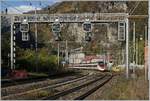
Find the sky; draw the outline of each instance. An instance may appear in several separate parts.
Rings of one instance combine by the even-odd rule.
[[[0,6],[0,11],[5,11],[6,7],[8,10],[8,14],[22,14],[23,12],[27,12],[33,10],[35,10],[36,7],[37,10],[41,10],[40,9],[49,5],[51,5],[59,1],[60,0],[0,0],[1,8]]]

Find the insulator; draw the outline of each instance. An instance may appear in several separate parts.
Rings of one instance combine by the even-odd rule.
[[[8,9],[6,7],[5,12],[6,15],[8,13]]]

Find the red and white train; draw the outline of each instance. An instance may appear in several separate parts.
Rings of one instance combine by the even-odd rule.
[[[86,69],[91,69],[103,71],[109,70],[110,66],[112,66],[112,59],[108,58],[110,59],[106,58],[103,58],[105,57],[101,58],[96,56],[88,56],[84,58],[81,63],[76,64],[72,64],[71,68]]]
[[[97,62],[99,63],[94,63],[80,64],[76,64],[72,66],[72,68],[76,68],[85,69],[91,69],[103,71],[107,70],[107,67],[105,63],[103,62]]]

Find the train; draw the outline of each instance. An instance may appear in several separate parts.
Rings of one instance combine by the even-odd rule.
[[[103,61],[98,61],[100,62],[93,63],[79,64],[74,64],[69,66],[72,68],[85,69],[90,69],[102,71],[106,71],[110,70],[111,66],[112,68],[113,63],[106,63]]]
[[[106,64],[102,62],[97,62],[99,63],[95,63],[81,64],[76,64],[72,66],[72,68],[85,69],[90,69],[103,71],[107,70],[107,68]]]
[[[97,58],[91,58],[90,61],[86,61],[89,59],[84,59],[81,63],[75,64],[73,64],[69,67],[73,68],[84,69],[90,69],[102,71],[106,71],[110,70],[111,66],[112,68],[113,63],[111,59],[109,61],[106,59],[99,58],[95,57]]]

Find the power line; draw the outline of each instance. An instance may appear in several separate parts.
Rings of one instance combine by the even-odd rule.
[[[41,1],[39,1],[39,6],[42,8],[44,8],[44,4],[43,6],[44,3]]]
[[[1,2],[8,7],[11,6],[11,8],[12,8],[22,13],[23,13],[23,12],[15,7],[14,7],[11,5],[3,1]]]
[[[43,2],[41,3],[44,4],[47,8],[49,5]]]
[[[0,8],[5,8],[5,9],[1,10],[2,14],[6,13],[6,8],[7,10],[8,10],[6,5],[2,5],[2,7]]]
[[[140,2],[141,1],[137,2],[137,3],[133,10],[130,10],[129,15],[132,15],[136,8],[139,6]]]

